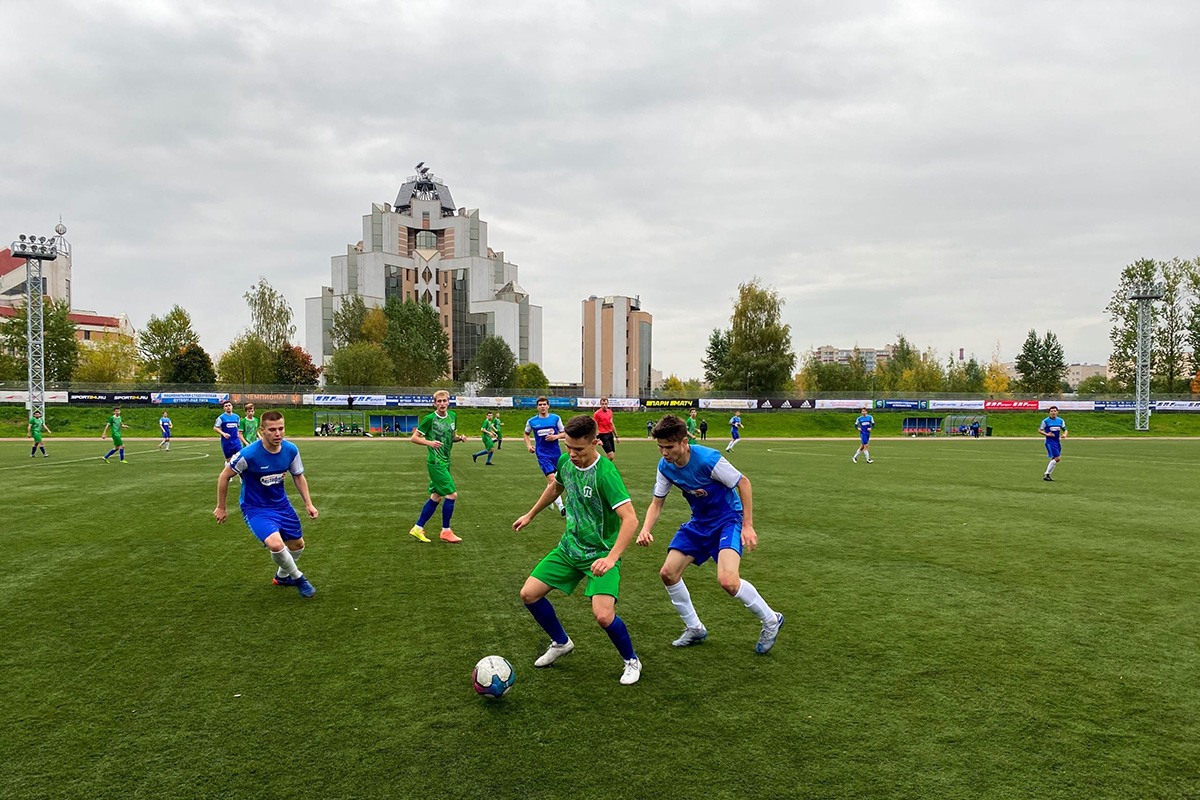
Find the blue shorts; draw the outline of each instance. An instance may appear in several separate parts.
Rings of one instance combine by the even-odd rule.
[[[539,467],[545,476],[557,472],[557,464],[561,455],[545,455],[538,452],[537,457]]]
[[[237,444],[229,444],[229,440],[222,439],[222,448],[226,463],[240,452],[241,446],[239,441]]]
[[[731,428],[731,437],[734,441],[740,439],[739,428]]]
[[[731,549],[741,555],[742,551],[741,535],[742,529],[742,516],[727,518],[716,523],[702,527],[693,520],[686,522],[680,527],[669,545],[669,549],[674,549],[694,558],[694,563],[698,565],[710,559],[716,560],[721,549]]]
[[[871,435],[869,430],[860,431],[860,436],[861,444],[865,445],[868,444]]]
[[[1049,438],[1048,437],[1045,441],[1046,448],[1049,458],[1053,459],[1061,456],[1061,441]]]
[[[242,505],[242,511],[245,522],[255,536],[262,542],[272,534],[278,532],[284,540],[296,540],[302,538],[302,532],[299,518],[291,504],[285,506],[261,508],[248,508]]]
[[[162,433],[162,438],[166,439],[170,439],[171,438],[171,434],[169,430],[163,430]]]

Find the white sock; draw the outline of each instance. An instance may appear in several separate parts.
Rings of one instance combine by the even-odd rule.
[[[278,552],[271,551],[272,559],[280,568],[284,573],[294,578],[298,578],[303,575],[297,567],[291,553],[285,548]]]
[[[561,497],[557,497],[554,502],[557,509],[561,510],[563,507],[563,502]]]
[[[1045,473],[1046,475],[1050,475],[1054,470],[1058,462],[1053,460],[1052,459],[1049,463]]]
[[[852,460],[857,460],[857,458],[861,451],[860,450],[856,450],[855,454],[852,456]]]
[[[303,547],[297,550],[290,550],[290,552],[293,562],[298,562],[298,560],[304,551]],[[287,576],[287,573],[281,568],[277,570],[277,577],[283,578]]]
[[[753,585],[742,578],[740,588],[733,598],[741,600],[748,609],[765,624],[773,624],[776,618],[775,612],[769,607]]]
[[[666,589],[675,608],[681,617],[685,625],[690,628],[696,628],[703,627],[690,598],[690,594],[683,581],[681,580],[673,585],[667,585]]]

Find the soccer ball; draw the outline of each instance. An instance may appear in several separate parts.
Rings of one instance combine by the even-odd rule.
[[[473,685],[476,692],[482,695],[490,697],[500,697],[506,694],[512,687],[514,680],[514,672],[511,663],[503,657],[497,656],[487,656],[479,661],[473,671]]]

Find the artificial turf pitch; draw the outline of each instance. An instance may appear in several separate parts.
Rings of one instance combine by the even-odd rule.
[[[687,504],[673,492],[649,550],[632,547],[623,561],[620,605],[645,671],[639,685],[620,687],[621,661],[581,596],[550,595],[577,649],[548,670],[531,666],[549,641],[519,602],[518,590],[529,571],[560,536],[564,521],[551,509],[518,535],[510,524],[533,504],[544,483],[532,457],[512,440],[488,467],[470,462],[473,441],[455,446],[453,472],[461,490],[453,525],[463,544],[420,544],[406,534],[425,497],[424,450],[402,441],[299,441],[319,520],[304,522],[308,547],[300,565],[319,591],[312,601],[270,583],[273,565],[234,510],[224,527],[212,519],[220,457],[215,441],[176,441],[172,453],[155,452],[153,441],[128,441],[129,465],[99,462],[109,443],[47,439],[51,460],[30,460],[25,442],[0,443],[3,531],[0,541],[0,797],[639,798],[847,797],[1096,798],[1196,797],[1200,791],[1200,549],[1192,520],[1200,441],[1067,439],[1055,483],[1041,481],[1045,450],[1037,440],[876,441],[871,465],[849,462],[857,441],[742,442],[731,458],[752,480],[759,549],[745,557],[742,573],[788,619],[773,653],[755,654],[759,623],[718,587],[711,565],[685,573],[695,604],[710,633],[707,643],[683,650],[669,646],[682,627],[656,573]],[[617,459],[641,518],[649,501],[657,455],[651,442],[625,441]],[[516,669],[516,687],[499,702],[476,697],[469,682],[473,663],[489,653],[508,657]]]

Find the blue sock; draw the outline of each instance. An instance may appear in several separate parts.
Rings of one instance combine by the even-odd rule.
[[[428,521],[432,516],[437,507],[437,503],[431,499],[428,499],[424,505],[417,521],[417,526],[423,528]]]
[[[548,599],[544,597],[534,603],[524,605],[535,619],[556,644],[565,644],[568,638],[558,618],[552,605]],[[629,638],[626,633],[626,641]]]
[[[629,660],[636,657],[634,651],[632,643],[626,626],[619,616],[614,616],[614,620],[605,630],[606,632],[624,660]]]
[[[31,457],[35,455],[36,453],[37,447],[36,445],[32,447],[31,448]]]
[[[39,446],[39,448],[43,455],[47,454],[46,453],[44,446]]]
[[[444,529],[450,528],[450,522],[454,508],[455,500],[447,498],[442,502],[442,525]]]
[[[122,446],[119,450],[119,460],[123,461],[125,460],[125,456],[124,449]]]
[[[115,449],[113,449],[109,451],[105,457],[105,459],[109,458],[110,457],[115,453],[118,451]]]
[[[490,451],[487,451],[487,455],[486,464],[490,464],[492,460],[493,451],[488,450]]]
[[[473,459],[478,457],[479,456],[489,452],[489,451],[485,450],[481,450],[473,454],[472,457]]]

